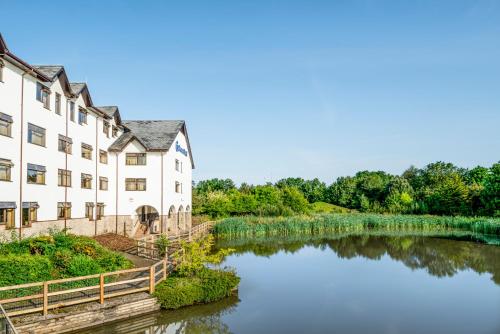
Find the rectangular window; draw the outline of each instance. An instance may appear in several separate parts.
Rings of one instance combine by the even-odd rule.
[[[61,153],[62,152],[69,154],[72,154],[72,139],[68,137],[61,135],[59,135],[58,142],[58,149]]]
[[[67,219],[71,218],[71,202],[58,202],[58,219]]]
[[[109,139],[109,135],[110,125],[108,122],[104,121],[103,124],[103,132]]]
[[[35,202],[23,202],[23,209],[22,207],[23,213],[23,226],[31,226],[32,223],[37,221],[37,214],[38,204]]]
[[[59,115],[61,115],[61,95],[59,93],[55,93],[55,113]]]
[[[89,219],[89,220],[93,220],[93,215],[94,203],[92,202],[87,202],[85,206],[85,217]]]
[[[80,109],[78,115],[78,122],[80,125],[87,124],[87,120],[88,112],[86,110],[82,109]]]
[[[115,126],[113,126],[112,129],[112,136],[113,138],[118,136],[118,128]]]
[[[99,177],[99,189],[102,190],[107,191],[108,189],[108,178],[106,177]]]
[[[126,153],[126,165],[146,165],[146,153]]]
[[[3,159],[0,158],[0,181],[11,181],[11,169],[13,166],[11,160]]]
[[[70,109],[70,120],[74,122],[75,120],[75,103],[74,101],[70,101],[69,103]]]
[[[36,165],[28,163],[27,166],[27,183],[32,184],[39,184],[44,185],[45,183],[45,177],[46,169],[44,166]]]
[[[37,100],[43,103],[43,105],[46,109],[50,109],[50,90],[46,87],[39,83],[37,83],[37,87],[36,96]]]
[[[126,190],[129,191],[145,191],[146,189],[146,179],[144,178],[126,178],[125,183],[126,181]]]
[[[182,162],[177,159],[175,161],[175,170],[182,173],[183,171],[183,166]]]
[[[175,192],[178,193],[182,193],[182,183],[176,181],[175,184]]]
[[[71,187],[72,181],[71,183],[71,178],[72,172],[68,170],[60,169],[58,171],[58,186],[69,187]]]
[[[96,220],[101,220],[104,215],[104,203],[97,203]]]
[[[81,154],[82,158],[83,158],[87,159],[92,160],[92,153],[93,149],[92,146],[84,143],[82,143],[81,146]]]
[[[28,123],[28,142],[34,144],[42,146],[45,146],[46,143],[45,138],[46,130],[43,128],[37,126],[30,123]]]
[[[12,129],[12,117],[8,115],[1,113],[0,114],[0,135],[11,137]]]
[[[81,175],[81,188],[84,189],[91,189],[92,187],[92,175],[83,173]]]
[[[108,155],[107,151],[101,150],[99,152],[99,159],[100,163],[107,164],[108,162]]]
[[[5,225],[6,229],[10,229],[15,227],[15,220],[14,216],[15,212],[15,209],[11,208],[2,208],[4,209],[0,209],[0,225]]]

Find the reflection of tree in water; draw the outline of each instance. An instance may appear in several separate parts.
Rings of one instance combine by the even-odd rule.
[[[218,302],[192,307],[188,307],[175,311],[162,312],[156,319],[157,323],[166,330],[161,332],[157,331],[151,333],[160,333],[197,334],[205,333],[222,334],[227,334],[232,333],[227,325],[222,320],[223,316],[234,311],[239,300],[237,296],[232,296]],[[175,329],[175,332],[169,329]]]
[[[436,237],[406,236],[397,235],[391,236],[364,233],[359,235],[322,237],[316,236],[303,237],[299,236],[259,238],[255,240],[222,240],[218,242],[221,247],[232,247],[237,249],[238,253],[251,252],[257,255],[270,256],[280,251],[293,253],[305,246],[312,246],[320,249],[331,248],[339,257],[348,259],[360,256],[377,261],[387,254],[392,259],[400,261],[412,269],[426,269],[429,274],[439,277],[452,276],[460,271],[471,269],[478,273],[490,273],[494,282],[500,285],[500,247],[467,241],[459,241]]]

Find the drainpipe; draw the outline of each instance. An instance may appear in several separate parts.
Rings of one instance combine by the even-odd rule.
[[[24,76],[30,72],[26,71],[22,74],[21,81],[21,87],[20,120],[21,118],[20,125],[20,134],[21,132],[20,141],[20,152],[19,185],[19,198],[20,206],[19,210],[20,214],[19,215],[20,219],[19,226],[19,240],[23,239],[22,238],[23,209],[22,205],[23,195],[23,179],[22,175],[23,167],[23,148],[24,136],[23,132],[24,126],[23,128],[24,120]]]
[[[163,195],[164,171],[164,152],[161,152],[161,196],[160,215],[160,234],[163,234],[163,204],[164,206],[163,199]]]
[[[98,156],[99,152],[98,139],[98,117],[96,117],[95,142],[96,140],[95,160],[95,174],[96,178],[95,197],[95,235],[97,235],[97,230],[98,230],[97,226],[97,222],[98,214],[97,215],[98,207],[98,203],[97,205],[98,197],[98,186],[99,188],[98,179]]]
[[[116,234],[118,234],[118,182],[118,163],[119,165],[118,157],[118,153],[115,153],[116,161],[116,166],[115,185],[115,218],[116,230]],[[125,234],[125,226],[124,228],[124,236]]]
[[[64,206],[66,207],[68,191],[67,180],[68,160],[68,153],[66,148],[65,153],[65,163],[64,182],[65,186],[64,187]],[[68,137],[68,108],[69,100],[70,99],[66,98],[65,115],[65,136]],[[66,209],[64,212],[64,233],[67,233],[67,220]]]

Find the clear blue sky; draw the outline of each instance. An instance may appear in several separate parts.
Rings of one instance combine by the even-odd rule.
[[[399,173],[412,164],[420,167],[437,160],[449,161],[464,167],[491,164],[500,159],[500,1],[291,1],[20,1],[0,0],[1,15],[0,30],[13,52],[32,64],[64,64],[72,81],[87,81],[96,105],[119,105],[123,119],[183,119],[187,121],[196,164],[194,178],[226,177],[254,183],[273,181],[286,176],[317,177],[327,182],[366,169]]]

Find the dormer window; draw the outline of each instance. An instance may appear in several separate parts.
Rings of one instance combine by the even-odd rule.
[[[78,118],[78,122],[80,125],[87,124],[87,119],[88,113],[85,109],[81,108],[79,110]]]
[[[112,129],[112,137],[114,138],[118,136],[118,128],[115,126],[113,126]]]
[[[43,103],[44,108],[49,109],[50,109],[50,90],[46,87],[41,84],[42,83],[37,83],[37,87],[36,96],[37,100]]]
[[[103,132],[109,139],[109,135],[110,125],[108,122],[104,121],[103,124]]]

